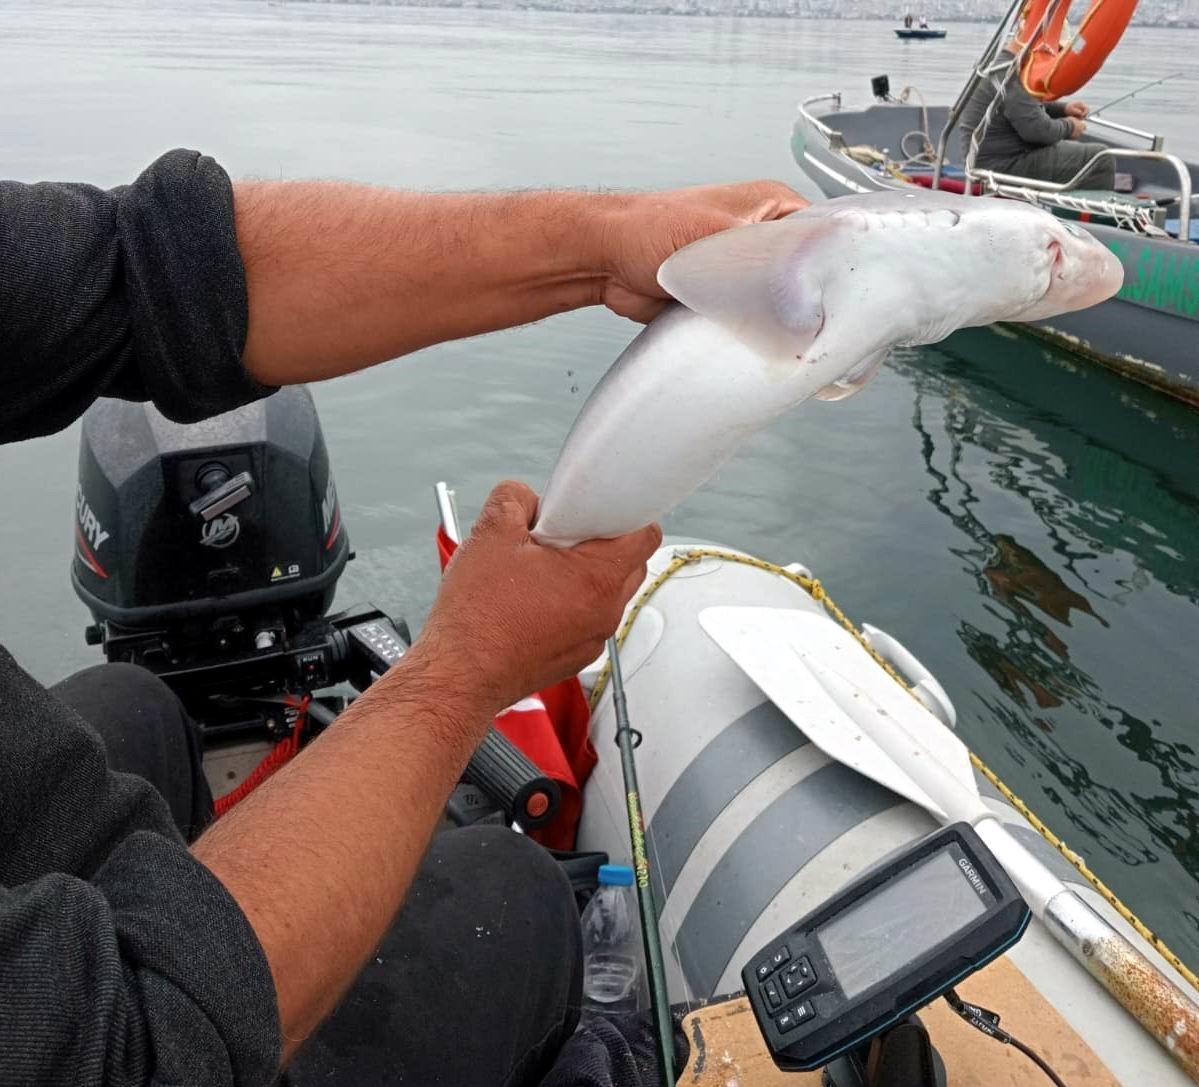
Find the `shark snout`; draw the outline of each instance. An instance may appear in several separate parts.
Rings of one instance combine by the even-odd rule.
[[[1123,282],[1123,267],[1114,253],[1089,233],[1071,223],[1055,221],[1045,242],[1047,278],[1045,292],[1025,319],[1036,319],[1087,308],[1110,298],[1119,290]]]
[[[1047,300],[1051,297],[1073,309],[1080,309],[1097,304],[1113,296],[1123,283],[1123,267],[1115,254],[1097,238],[1071,223],[1061,223],[1050,245],[1058,249],[1048,290],[1046,294]]]

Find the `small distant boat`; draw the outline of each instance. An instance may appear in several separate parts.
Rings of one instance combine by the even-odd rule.
[[[923,40],[942,39],[947,36],[947,30],[925,27],[895,28],[895,35],[902,40]]]

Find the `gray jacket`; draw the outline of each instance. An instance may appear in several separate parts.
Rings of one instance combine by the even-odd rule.
[[[1005,84],[1003,100],[993,114],[982,143],[977,160],[977,166],[1003,171],[1008,168],[1021,156],[1037,148],[1054,144],[1071,136],[1073,132],[1073,120],[1065,116],[1065,102],[1044,103],[1030,95],[1021,84],[1018,72],[1014,71]],[[963,162],[968,154],[971,135],[982,119],[995,94],[993,83],[987,80],[977,88],[964,109],[959,124],[962,135]]]

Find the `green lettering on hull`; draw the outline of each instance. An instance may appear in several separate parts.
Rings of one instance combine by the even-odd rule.
[[[1185,317],[1195,317],[1199,312],[1199,253],[1170,253],[1150,245],[1142,245],[1135,252],[1127,239],[1113,239],[1107,242],[1109,248],[1120,260],[1125,272],[1124,283],[1116,296],[1155,309]]]

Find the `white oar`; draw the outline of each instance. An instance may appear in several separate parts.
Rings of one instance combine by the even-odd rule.
[[[1199,1007],[1116,930],[1014,838],[980,797],[967,748],[955,734],[893,682],[848,632],[819,615],[794,609],[719,607],[703,610],[699,619],[706,632],[821,751],[931,812],[941,822],[969,821],[1022,892],[1031,909],[1063,946],[1164,1046],[1193,1080],[1199,1081]]]

